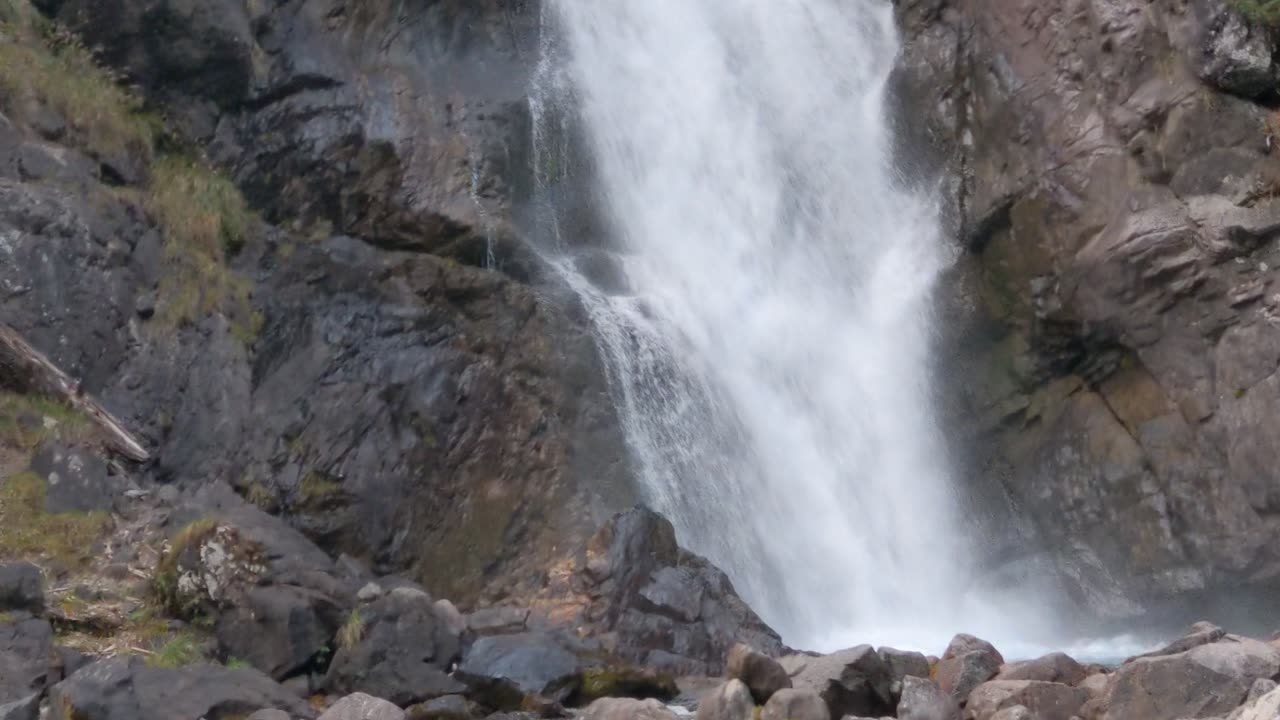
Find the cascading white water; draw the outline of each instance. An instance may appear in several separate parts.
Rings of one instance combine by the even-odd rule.
[[[615,243],[633,295],[605,295],[563,262],[564,274],[586,300],[607,358],[646,500],[673,520],[683,542],[723,567],[753,606],[794,645],[826,650],[858,642],[881,642],[939,650],[954,631],[984,626],[960,600],[967,551],[943,445],[930,412],[931,289],[948,260],[931,200],[904,188],[892,162],[884,96],[898,46],[891,7],[878,0],[547,0],[547,42],[534,104],[538,176],[547,187],[558,164],[548,105],[570,104],[583,125]]]

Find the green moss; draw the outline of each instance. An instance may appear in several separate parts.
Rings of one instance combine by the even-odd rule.
[[[61,570],[73,571],[87,565],[94,557],[93,545],[103,538],[111,526],[111,518],[105,513],[69,513],[49,514],[45,510],[46,485],[43,479],[31,473],[22,473],[0,481],[0,558],[9,559],[44,558]]]
[[[248,483],[244,496],[247,501],[261,509],[267,510],[275,506],[276,499],[273,493],[260,482],[255,480]]]
[[[583,672],[577,692],[576,703],[585,704],[604,697],[653,697],[668,698],[675,697],[679,692],[673,677],[668,674],[636,668],[620,667],[591,668]]]
[[[253,667],[250,663],[244,660],[230,656],[224,664],[229,669],[247,669]]]
[[[358,609],[353,609],[339,631],[336,638],[337,644],[340,649],[349,650],[359,644],[364,637],[365,627],[365,622]]]

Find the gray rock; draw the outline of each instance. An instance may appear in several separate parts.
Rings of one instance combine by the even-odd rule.
[[[38,615],[44,612],[43,580],[39,568],[29,563],[0,563],[0,611],[23,611]]]
[[[584,720],[677,720],[677,716],[669,709],[659,701],[652,699],[642,700],[611,698],[602,698],[590,704],[585,710],[581,716]]]
[[[704,694],[699,702],[696,715],[696,720],[753,720],[755,707],[750,690],[740,679],[731,679],[730,681]]]
[[[1157,657],[1178,654],[1199,646],[1219,641],[1226,636],[1226,631],[1220,627],[1206,622],[1200,622],[1191,627],[1188,634],[1159,649],[1143,654],[1136,657]]]
[[[1011,663],[1002,667],[995,680],[1031,680],[1058,683],[1076,686],[1086,677],[1086,671],[1078,662],[1063,653],[1053,653],[1033,660]]]
[[[870,646],[865,645],[822,656],[792,655],[781,658],[780,663],[790,676],[794,687],[813,690],[819,694],[827,704],[833,718],[848,714],[875,716],[892,712],[894,705],[891,689],[890,669]]]
[[[362,693],[354,693],[341,698],[321,715],[319,720],[404,720],[406,716],[405,711],[390,702]]]
[[[1250,705],[1277,688],[1278,686],[1277,682],[1270,678],[1258,678],[1252,685],[1246,698],[1246,705]]]
[[[774,659],[740,642],[730,650],[726,663],[726,675],[742,681],[750,690],[752,696],[759,705],[765,703],[776,691],[791,687],[792,683],[785,669]]]
[[[931,680],[914,676],[906,676],[902,682],[901,698],[897,707],[897,717],[901,720],[960,720],[960,706],[950,695],[944,692]]]
[[[1227,92],[1250,97],[1275,89],[1276,77],[1272,64],[1275,48],[1269,32],[1260,27],[1250,27],[1234,11],[1223,14],[1208,33],[1203,50],[1203,58],[1196,71],[1203,80]]]
[[[1274,677],[1280,670],[1280,651],[1260,642],[1229,637],[1217,642],[1198,646],[1179,654],[1142,658],[1127,663],[1116,672],[1106,699],[1107,710],[1104,720],[1140,717],[1156,720],[1175,720],[1186,717],[1224,716],[1242,704],[1256,679]]]
[[[528,609],[507,607],[494,607],[477,610],[467,616],[467,623],[470,630],[478,635],[493,635],[517,633],[526,629],[529,615]]]
[[[23,613],[17,612],[12,620],[0,622],[0,703],[20,701],[33,692],[42,693],[49,683],[57,679],[52,663],[54,659],[53,630],[47,620],[22,617]]]
[[[464,697],[460,695],[449,695],[430,700],[424,703],[407,708],[406,715],[411,720],[467,720],[478,715],[473,709],[471,703]]]
[[[10,702],[0,703],[0,720],[37,720],[39,714],[41,694],[33,693],[25,697]]]
[[[461,646],[460,637],[447,618],[441,616],[427,593],[409,588],[397,588],[361,608],[347,621],[352,627],[343,631],[347,640],[337,651],[324,681],[324,687],[335,693],[366,693],[405,706],[442,696],[460,693],[466,688],[448,674],[449,666],[458,659]]]
[[[813,690],[804,688],[791,688],[777,691],[764,706],[759,720],[828,720],[832,717],[828,707],[828,703]]]
[[[1247,703],[1230,714],[1227,720],[1273,720],[1280,715],[1280,690],[1274,689],[1264,695]]]
[[[264,709],[255,712],[248,716],[247,720],[292,720],[291,716],[286,711],[275,709]]]
[[[964,710],[964,720],[988,720],[1002,710],[1020,706],[1030,710],[1034,717],[1044,720],[1071,720],[1089,699],[1088,691],[1057,683],[1023,680],[996,680],[981,685],[970,694]]]
[[[1026,707],[1019,705],[1005,708],[991,716],[991,720],[1038,720],[1036,716]]]
[[[308,705],[261,673],[251,669],[228,669],[219,665],[195,665],[176,669],[147,667],[141,658],[116,657],[96,662],[83,668],[50,690],[50,705],[55,717],[73,717],[85,720],[197,720],[208,717],[251,713],[266,708],[285,710],[296,718],[314,718],[315,714]]]
[[[110,511],[113,505],[117,488],[108,475],[106,462],[89,448],[77,447],[65,447],[57,442],[42,447],[32,459],[31,470],[46,481],[45,511],[52,513]]]
[[[939,687],[959,703],[964,703],[973,690],[996,675],[1003,663],[1003,657],[991,644],[970,635],[960,634],[953,639],[944,655],[937,664],[933,676]]]
[[[930,673],[929,661],[923,653],[899,650],[891,647],[880,647],[877,651],[889,669],[891,678],[898,681],[909,676],[920,678],[928,678]]]
[[[468,695],[482,704],[495,709],[515,709],[526,695],[540,695],[558,702],[565,699],[576,689],[582,670],[600,666],[600,661],[580,655],[567,638],[553,633],[531,632],[512,635],[482,637],[474,641],[454,675],[470,688]]]

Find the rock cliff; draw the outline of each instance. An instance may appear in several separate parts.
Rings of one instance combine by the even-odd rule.
[[[962,255],[941,294],[946,317],[947,401],[956,447],[966,451],[970,485],[982,502],[1012,509],[988,531],[1006,549],[1003,562],[1052,564],[1077,602],[1093,613],[1125,615],[1172,600],[1189,603],[1271,587],[1275,580],[1280,447],[1270,421],[1280,400],[1280,329],[1275,288],[1280,208],[1277,197],[1275,31],[1258,5],[1217,0],[1075,0],[1071,2],[902,0],[896,4],[907,47],[893,87],[904,116],[903,145],[916,178],[943,177],[951,227]],[[1044,549],[1038,558],[1013,549],[1020,546]]]

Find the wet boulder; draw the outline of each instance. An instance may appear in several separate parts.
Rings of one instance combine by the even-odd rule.
[[[32,693],[27,696],[11,702],[0,702],[0,720],[36,720],[39,716],[41,694],[37,693]]]
[[[898,650],[890,647],[881,647],[877,651],[888,667],[891,680],[891,693],[895,699],[900,698],[903,688],[903,682],[905,677],[930,678],[930,665],[926,656],[918,652]]]
[[[764,706],[759,720],[830,720],[832,715],[825,700],[810,688],[790,688],[777,691]]]
[[[1184,652],[1167,655],[1137,658],[1126,663],[1116,672],[1103,703],[1107,708],[1103,720],[1118,720],[1141,717],[1153,720],[1174,720],[1187,717],[1225,716],[1244,703],[1253,684],[1258,678],[1274,678],[1280,671],[1280,650],[1258,641],[1228,635],[1216,642],[1198,645]]]
[[[1064,653],[1053,653],[1036,659],[1006,664],[996,676],[995,680],[1030,680],[1065,684],[1074,686],[1079,684],[1087,676],[1084,667]]]
[[[944,655],[935,667],[934,678],[940,688],[951,695],[957,702],[964,703],[973,690],[997,674],[1004,662],[1003,657],[991,644],[973,636],[959,633],[951,642]]]
[[[409,720],[468,720],[481,714],[475,704],[463,696],[459,695],[447,695],[407,708],[406,715]]]
[[[960,720],[960,705],[947,693],[943,692],[933,681],[915,676],[906,676],[902,682],[901,698],[897,706],[897,717],[901,720]]]
[[[584,670],[603,667],[603,663],[584,654],[576,643],[564,635],[547,632],[531,632],[512,635],[483,637],[476,640],[464,657],[455,675],[469,687],[468,696],[495,710],[520,708],[526,696],[540,696],[557,701],[566,699],[576,690]]]
[[[833,718],[848,715],[878,716],[889,714],[893,709],[890,669],[870,645],[864,645],[821,656],[793,655],[783,657],[779,662],[791,678],[793,687],[813,690],[825,701]]]
[[[745,644],[739,643],[731,649],[726,662],[726,676],[743,681],[757,703],[764,704],[776,691],[793,686],[785,669],[774,659],[756,650]]]
[[[1058,683],[1023,680],[997,680],[983,684],[971,693],[965,706],[964,715],[965,720],[989,720],[1001,711],[1019,706],[1031,711],[1034,717],[1044,720],[1071,720],[1089,698],[1088,691]]]
[[[581,716],[582,720],[677,720],[676,714],[660,702],[652,699],[644,700],[609,698],[605,698],[596,701],[587,707]]]
[[[755,703],[748,686],[739,679],[731,679],[730,681],[704,694],[700,700],[696,715],[696,720],[754,720]]]

